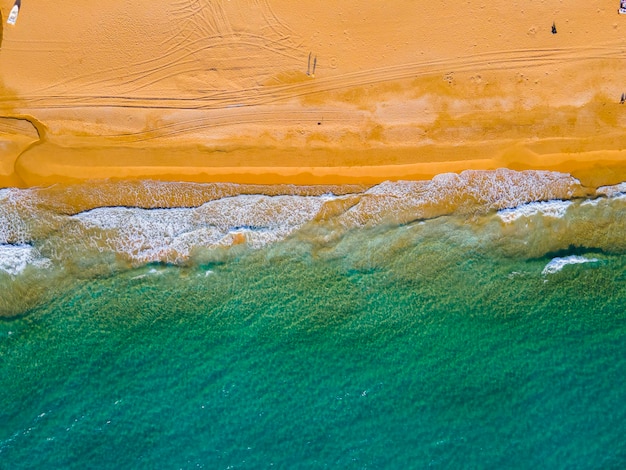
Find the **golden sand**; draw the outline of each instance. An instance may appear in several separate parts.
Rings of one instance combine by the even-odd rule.
[[[304,4],[287,0],[230,0],[124,1],[24,2],[15,26],[5,24],[13,0],[0,0],[2,23],[0,49],[0,186],[29,186],[100,179],[132,179],[259,184],[373,184],[386,180],[428,179],[441,172],[497,168],[553,170],[572,174],[588,186],[626,181],[626,105],[619,102],[626,89],[626,16],[617,15],[618,0],[418,1],[321,0]]]

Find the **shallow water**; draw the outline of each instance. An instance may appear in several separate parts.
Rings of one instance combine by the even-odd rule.
[[[229,195],[175,210],[85,206],[76,212],[39,191],[4,190],[2,210],[6,221],[0,267],[4,321],[0,325],[0,461],[5,468],[299,468],[544,467],[621,468],[626,461],[626,401],[624,348],[626,344],[626,261],[624,241],[626,201],[618,187],[592,191],[563,174],[468,173],[428,183],[391,183],[349,194]],[[488,189],[508,177],[506,190]]]

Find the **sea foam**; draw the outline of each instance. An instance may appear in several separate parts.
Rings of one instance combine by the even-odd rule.
[[[28,222],[29,217],[34,215],[32,206],[27,195],[26,190],[11,189],[0,189],[0,244],[19,243],[26,243],[32,238]]]
[[[387,220],[400,223],[452,214],[474,214],[514,207],[540,200],[568,199],[582,191],[580,182],[569,175],[544,171],[530,171],[520,172],[504,169],[489,172],[468,170],[459,174],[451,173],[437,175],[431,181],[406,181],[381,183],[365,192],[358,205],[353,206],[343,217],[344,223],[350,226],[371,225],[380,223]]]
[[[29,245],[10,245],[2,244],[0,247],[0,270],[14,276],[21,274],[28,266],[33,266],[39,268],[47,268],[51,266],[51,260],[41,256],[37,249]]]
[[[109,208],[99,208],[78,214],[72,218],[79,222],[85,232],[91,232],[95,229],[99,229],[98,235],[84,241],[101,250],[106,249],[129,256],[132,260],[140,262],[153,262],[157,261],[180,262],[189,257],[195,247],[211,248],[230,245],[241,235],[251,248],[258,248],[283,239],[314,217],[328,198],[322,197],[245,195],[220,199],[208,202],[196,208],[158,209],[144,209],[119,207]]]
[[[626,195],[626,182],[623,182],[616,185],[599,187],[596,192],[601,195],[609,197],[618,197]]]

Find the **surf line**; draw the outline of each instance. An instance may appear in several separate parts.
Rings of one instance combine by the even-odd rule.
[[[15,25],[21,5],[21,0],[15,0],[15,2],[10,12],[8,17],[7,22],[10,25]]]

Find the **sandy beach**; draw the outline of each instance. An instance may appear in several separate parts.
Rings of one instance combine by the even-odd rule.
[[[159,2],[133,1],[50,3],[24,2],[14,26],[6,23],[14,0],[0,0],[2,19],[0,46],[0,187],[26,187],[100,179],[150,179],[195,182],[229,182],[251,184],[375,184],[383,181],[428,179],[440,173],[503,168],[552,170],[571,174],[589,187],[626,181],[626,106],[619,101],[626,88],[626,15],[618,15],[619,1],[577,0],[435,2],[402,0],[386,3],[357,0],[312,2],[305,5],[284,0],[190,1]]]

